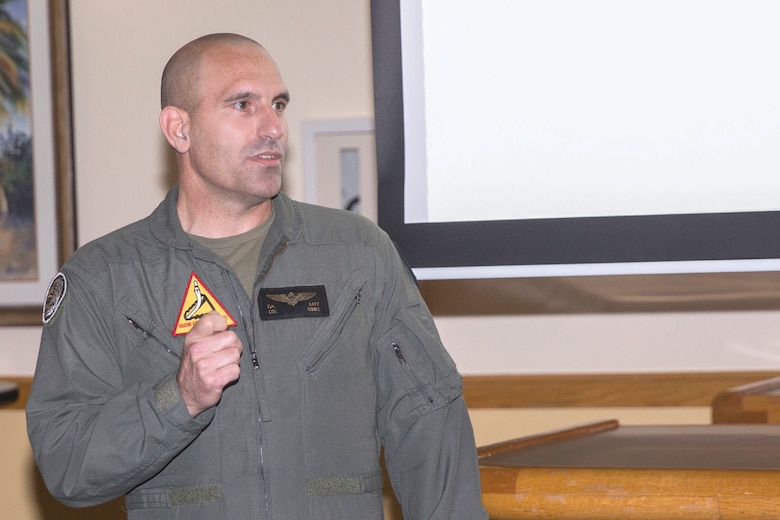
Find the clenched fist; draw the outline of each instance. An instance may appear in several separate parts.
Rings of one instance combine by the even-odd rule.
[[[177,379],[181,395],[192,417],[217,404],[225,387],[238,379],[240,372],[240,359],[243,346],[237,335],[228,329],[226,318],[216,312],[211,312],[198,320],[192,329],[186,336]]]

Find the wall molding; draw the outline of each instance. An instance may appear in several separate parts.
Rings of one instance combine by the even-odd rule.
[[[713,399],[719,392],[737,386],[777,376],[778,372],[658,373],[602,374],[464,376],[464,396],[469,408],[522,408],[545,407],[652,407],[711,406]]]

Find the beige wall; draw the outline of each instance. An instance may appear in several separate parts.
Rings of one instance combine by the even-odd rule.
[[[371,117],[373,112],[368,0],[331,0],[325,3],[308,0],[71,0],[72,46],[76,155],[78,234],[80,244],[148,214],[155,207],[168,187],[170,158],[157,126],[159,75],[168,56],[183,43],[206,32],[235,31],[254,37],[268,48],[279,63],[294,99],[289,110],[291,145],[285,176],[285,188],[294,198],[302,195],[300,135],[302,121],[309,119]],[[444,338],[464,373],[579,371],[594,367],[610,371],[668,369],[768,369],[780,366],[778,312],[668,315],[453,317],[437,319]],[[0,488],[3,517],[25,520],[76,518],[117,518],[105,515],[106,510],[117,512],[113,505],[92,513],[69,513],[53,504],[36,480],[20,411],[0,411]],[[708,410],[700,408],[640,410],[606,409],[495,411],[473,410],[478,444],[596,419],[617,418],[626,423],[700,423],[709,421]],[[31,375],[40,331],[38,327],[0,328],[0,375]],[[499,108],[501,100],[474,99],[463,103]]]
[[[289,110],[291,142],[285,175],[285,190],[296,198],[302,195],[301,125],[305,119],[370,118],[373,114],[369,16],[369,0],[288,1],[143,0],[71,0],[78,237],[81,244],[147,214],[156,206],[170,183],[170,155],[157,126],[159,76],[166,59],[180,44],[209,31],[238,31],[258,39],[276,56],[294,99]],[[525,315],[436,317],[443,338],[464,373],[510,373],[759,370],[780,369],[780,312],[745,312],[556,316]],[[0,327],[0,376],[32,374],[37,351],[39,327]],[[454,108],[452,118],[475,103],[500,111],[501,100],[474,99]]]

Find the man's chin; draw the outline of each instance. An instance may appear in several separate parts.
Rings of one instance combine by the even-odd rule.
[[[265,176],[263,181],[259,182],[252,186],[247,186],[247,190],[246,194],[250,195],[258,199],[272,199],[278,196],[281,191],[282,185],[280,174],[275,176]]]

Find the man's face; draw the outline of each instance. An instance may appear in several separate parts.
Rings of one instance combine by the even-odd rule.
[[[251,46],[223,46],[209,50],[204,56],[198,72],[192,80],[197,82],[198,101],[196,109],[190,114],[189,153],[192,172],[214,196],[248,204],[257,204],[277,195],[281,187],[281,173],[288,134],[287,123],[284,112],[289,101],[289,95],[276,64],[263,49]]]

